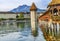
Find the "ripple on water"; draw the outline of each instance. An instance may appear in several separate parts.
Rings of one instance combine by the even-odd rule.
[[[2,32],[0,31],[0,41],[34,41],[35,40],[35,41],[46,41],[44,40],[43,34],[39,28],[39,33],[38,33],[39,35],[37,37],[33,37],[33,35],[31,35],[31,27],[29,27],[24,25],[29,25],[24,23],[23,23],[24,27],[22,29],[20,27],[19,28],[18,27],[14,29],[14,27],[17,25],[14,23],[13,26],[10,25],[10,27],[6,25],[6,29],[5,26],[3,27],[4,29],[2,29],[7,31],[4,31]],[[18,31],[16,31],[18,29]],[[21,29],[21,32],[20,29]],[[19,25],[19,26],[21,26]],[[15,26],[13,27],[13,26]],[[9,29],[7,30],[7,29]],[[8,24],[9,25],[9,24]],[[3,26],[3,25],[2,25]],[[0,28],[1,29],[1,28]],[[11,31],[10,30],[11,30]]]
[[[6,36],[0,37],[0,41],[35,41],[33,40],[38,41],[44,41],[43,37],[44,38],[42,35],[42,32],[39,31],[39,34],[37,38],[36,36],[36,40],[31,34],[32,33],[28,31],[24,31],[22,32],[16,32],[8,33]],[[28,32],[29,32],[29,33],[28,34]]]

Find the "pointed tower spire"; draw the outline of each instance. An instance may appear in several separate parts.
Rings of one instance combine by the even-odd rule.
[[[37,10],[37,8],[35,4],[33,2],[32,5],[30,9],[30,11],[35,10]]]

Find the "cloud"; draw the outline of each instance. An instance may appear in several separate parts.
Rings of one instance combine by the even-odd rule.
[[[46,8],[48,4],[50,1],[51,0],[0,0],[0,11],[8,11],[19,6],[20,5],[21,5],[25,4],[30,6],[33,2],[35,3],[38,8]]]
[[[43,0],[39,1],[38,3],[36,3],[39,9],[40,8],[46,9],[50,1],[51,0]]]

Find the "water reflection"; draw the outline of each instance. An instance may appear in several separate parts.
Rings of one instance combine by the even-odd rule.
[[[22,31],[24,30],[24,22],[17,22],[17,26],[21,32]]]
[[[39,30],[41,29],[38,30],[39,32],[37,37],[32,36],[31,31],[31,27],[30,22],[15,22],[17,21],[12,22],[8,21],[10,22],[5,22],[1,24],[0,25],[0,41],[45,41],[44,37],[43,36],[41,31]]]

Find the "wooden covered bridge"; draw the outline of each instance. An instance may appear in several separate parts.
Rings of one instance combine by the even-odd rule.
[[[48,10],[39,17],[40,28],[42,29],[44,35],[46,40],[49,41],[60,41],[60,0],[53,0],[49,3],[48,8]]]

